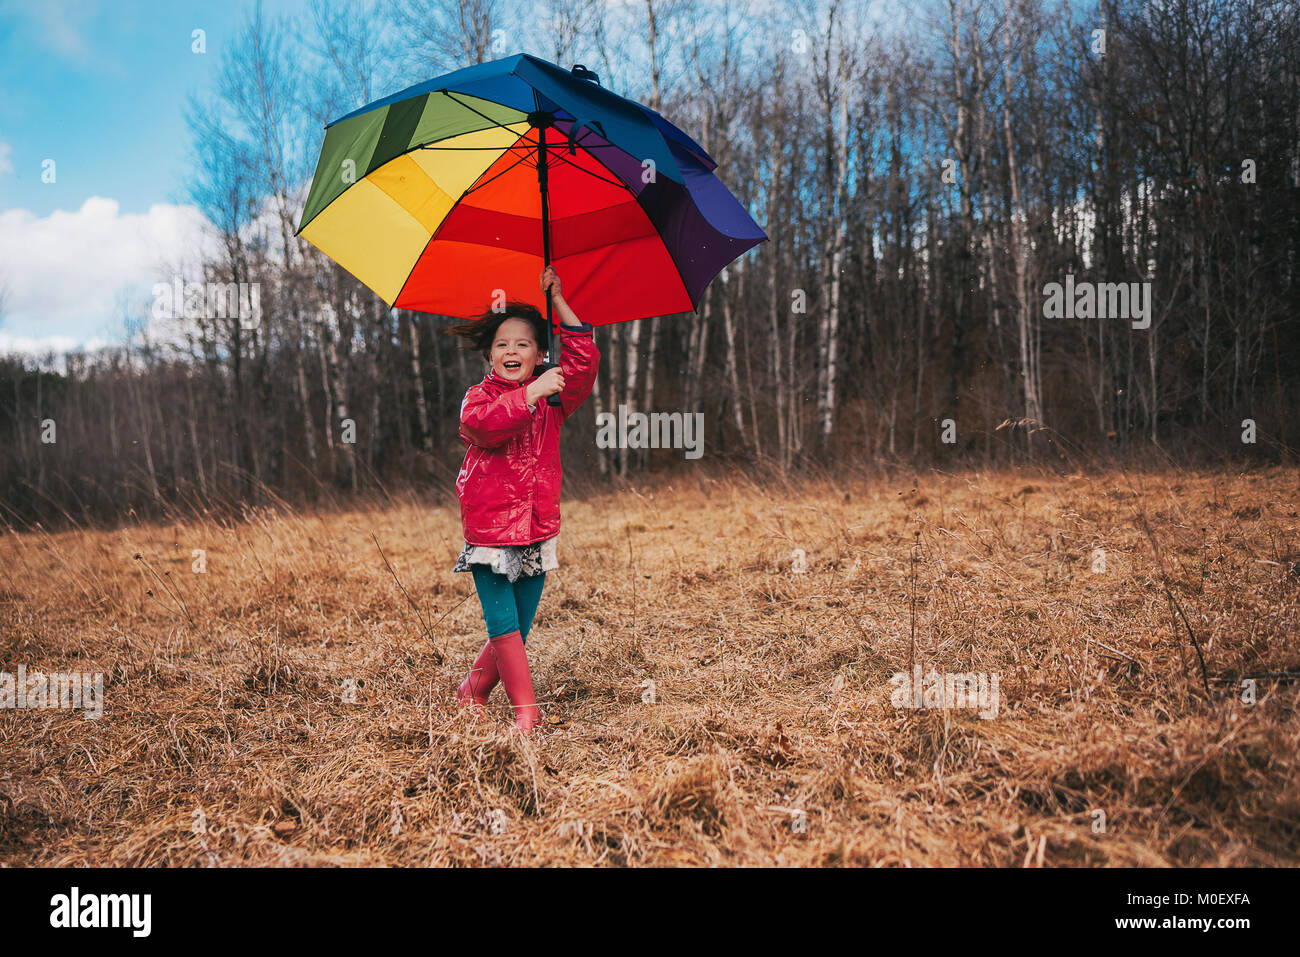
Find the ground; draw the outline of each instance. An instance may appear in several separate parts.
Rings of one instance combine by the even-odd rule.
[[[103,717],[66,709],[0,710],[0,863],[14,865],[975,865],[1000,866],[1295,865],[1299,857],[1300,483],[1293,469],[1237,474],[1182,471],[1062,475],[1004,472],[775,486],[703,478],[565,500],[559,570],[550,573],[528,649],[548,728],[530,740],[513,733],[503,689],[494,691],[490,719],[475,725],[453,694],[486,636],[470,576],[449,572],[462,541],[456,507],[390,501],[350,511],[248,510],[241,521],[194,520],[102,530],[10,530],[0,542],[0,670],[102,672]],[[914,668],[998,677],[997,708],[896,707],[898,682]]]

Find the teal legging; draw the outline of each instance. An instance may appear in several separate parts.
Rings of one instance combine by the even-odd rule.
[[[535,576],[522,575],[512,584],[506,576],[495,572],[485,565],[476,564],[471,567],[489,636],[496,637],[518,631],[526,642],[545,582],[545,572]]]

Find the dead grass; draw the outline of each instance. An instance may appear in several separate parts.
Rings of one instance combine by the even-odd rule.
[[[550,575],[528,650],[550,728],[532,742],[512,735],[503,691],[494,691],[492,720],[478,727],[458,712],[453,693],[485,636],[470,577],[449,572],[461,539],[456,511],[409,505],[331,514],[251,509],[243,522],[124,527],[113,532],[7,533],[0,543],[0,670],[103,672],[106,710],[97,722],[60,709],[0,711],[0,863],[15,865],[978,865],[983,866],[1294,865],[1300,855],[1297,683],[1283,672],[1300,672],[1300,490],[1294,470],[1242,475],[1167,473],[1124,476],[929,475],[910,488],[871,483],[775,491],[739,481],[667,485],[565,503],[559,571]],[[1000,674],[1001,712],[987,721],[971,710],[894,709],[889,678],[914,660],[928,669]],[[1240,678],[1265,673],[1252,706],[1240,701]],[[376,540],[421,614],[417,616],[378,553]],[[206,550],[206,573],[194,573],[192,549]]]

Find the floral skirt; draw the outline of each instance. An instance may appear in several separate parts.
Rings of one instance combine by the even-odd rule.
[[[489,565],[494,572],[505,575],[512,584],[521,576],[535,576],[558,568],[556,545],[558,535],[544,541],[521,546],[477,546],[466,543],[456,561],[453,572],[470,572],[473,564]]]

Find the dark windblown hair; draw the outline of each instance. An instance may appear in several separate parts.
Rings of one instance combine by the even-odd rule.
[[[513,318],[528,322],[532,328],[540,353],[545,355],[548,350],[548,325],[546,319],[536,307],[528,303],[519,301],[508,301],[500,311],[489,309],[473,320],[453,325],[445,330],[446,334],[461,337],[461,349],[478,351],[486,359],[490,359],[492,345],[501,324],[508,319]]]

